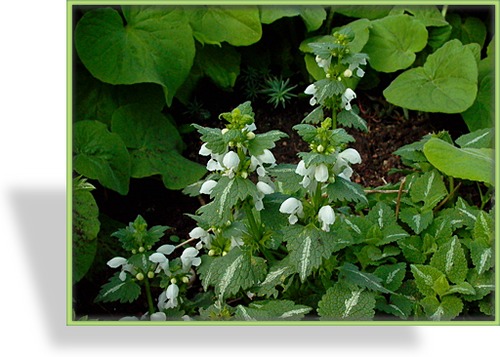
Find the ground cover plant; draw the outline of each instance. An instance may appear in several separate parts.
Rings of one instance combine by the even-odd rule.
[[[183,321],[495,321],[495,244],[494,79],[495,37],[491,22],[492,7],[424,6],[158,6],[77,6],[73,7],[72,230],[72,307],[74,320]]]

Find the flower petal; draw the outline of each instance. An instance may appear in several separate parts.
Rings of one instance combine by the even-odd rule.
[[[122,257],[115,257],[113,258],[107,262],[107,265],[112,268],[116,268],[121,266],[127,263],[127,259]]]
[[[361,157],[358,151],[352,148],[349,148],[339,153],[338,157],[347,161],[352,164],[358,164],[362,162]]]
[[[329,179],[328,178],[329,175],[327,166],[324,164],[319,164],[315,169],[315,177],[316,181],[321,182],[325,182]]]
[[[173,245],[166,244],[161,246],[156,250],[156,251],[165,255],[169,255],[170,254],[175,250],[175,246]]]
[[[206,180],[202,185],[200,189],[200,194],[211,194],[211,193],[213,189],[217,184],[217,181],[211,180]]]

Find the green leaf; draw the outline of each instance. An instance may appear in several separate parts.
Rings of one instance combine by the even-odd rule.
[[[119,278],[120,272],[117,272],[113,277],[109,279],[108,283],[104,284],[101,288],[99,294],[95,300],[95,302],[111,302],[118,301],[121,303],[130,303],[138,299],[141,292],[141,288],[135,281],[130,274],[126,274],[125,280],[123,281]]]
[[[432,266],[417,264],[411,264],[410,267],[416,283],[419,290],[423,295],[430,296],[435,296],[436,292],[434,288],[436,281],[445,277],[445,274],[438,269]]]
[[[457,14],[449,13],[446,18],[448,22],[452,25],[452,31],[451,38],[455,38],[459,40],[464,44],[474,43],[478,43],[482,48],[486,38],[487,31],[486,26],[483,21],[475,17],[467,17],[463,19]]]
[[[439,10],[435,5],[397,5],[391,10],[390,15],[403,14],[404,12],[408,12],[427,27],[440,27],[448,25],[447,21],[443,17],[443,16]]]
[[[72,228],[73,234],[72,239],[73,249],[73,272],[72,270],[73,283],[78,282],[88,271],[94,260],[97,248],[97,236],[100,230],[99,211],[97,204],[92,194],[86,189],[78,188],[78,183],[74,180],[73,193],[73,215]]]
[[[422,207],[421,212],[433,209],[448,193],[444,184],[442,176],[435,170],[428,172],[417,178],[410,188],[410,195],[413,202],[423,202],[424,206]]]
[[[357,115],[354,110],[345,110],[345,109],[338,113],[337,119],[339,124],[345,127],[353,127],[359,130],[364,132],[368,132],[368,127],[366,122],[364,119]]]
[[[484,182],[490,185],[494,185],[494,170],[493,149],[458,148],[442,140],[435,138],[431,138],[424,146],[424,153],[431,164],[445,174],[457,178]]]
[[[402,262],[402,263],[393,264],[380,266],[375,270],[373,274],[381,279],[381,282],[384,287],[391,291],[396,291],[402,284],[406,274],[406,263]]]
[[[327,189],[327,193],[330,200],[335,201],[344,201],[351,202],[364,203],[369,204],[362,186],[337,176],[334,182],[328,184]]]
[[[235,317],[237,320],[252,321],[279,320],[284,320],[288,321],[299,320],[303,318],[305,314],[306,314],[312,310],[312,308],[304,305],[300,305],[296,304],[292,301],[286,300],[269,300],[267,301],[261,301],[252,303],[247,307],[239,304],[236,308]]]
[[[473,230],[472,234],[475,241],[482,241],[489,244],[493,244],[494,240],[494,225],[493,218],[484,211],[479,211],[476,220]]]
[[[126,147],[119,135],[109,132],[105,124],[97,121],[91,121],[85,120],[74,123],[73,127],[74,131],[73,146],[74,153],[73,162],[74,171],[90,179],[97,179],[103,186],[111,189],[123,195],[128,194],[131,166],[130,157]]]
[[[465,254],[460,242],[456,236],[441,246],[433,256],[430,261],[430,265],[438,269],[445,274],[452,283],[459,284],[465,280],[468,270]]]
[[[326,17],[326,12],[323,6],[295,6],[291,5],[283,6],[277,6],[268,5],[264,6],[260,6],[260,19],[263,24],[270,24],[279,19],[285,17],[289,17],[300,16],[303,20],[306,26],[308,32],[319,29]]]
[[[228,89],[233,87],[240,72],[241,55],[235,48],[226,44],[222,44],[221,46],[205,45],[197,50],[195,61],[199,62],[204,73],[213,80],[215,84],[224,89]]]
[[[259,284],[257,290],[257,295],[262,295],[268,297],[274,296],[274,298],[278,298],[279,291],[275,288],[280,285],[285,290],[286,286],[285,282],[292,274],[296,273],[295,269],[290,265],[290,261],[289,257],[287,257],[270,267],[269,271],[264,279]]]
[[[211,197],[214,198],[213,204],[214,204],[215,213],[218,217],[219,225],[224,224],[230,217],[232,208],[236,205],[238,201],[243,201],[249,197],[258,197],[257,187],[251,181],[238,176],[231,179],[227,176],[223,176],[212,190]]]
[[[440,302],[435,296],[426,296],[421,302],[422,305],[427,316],[430,320],[437,321],[448,321],[453,319],[457,317],[461,312],[463,308],[463,304],[461,299],[455,296],[447,296],[443,297]]]
[[[472,106],[462,113],[461,114],[469,129],[471,131],[484,128],[489,128],[495,125],[495,107],[494,94],[495,88],[494,79],[494,72],[493,57],[482,60],[479,64],[479,86],[477,96]],[[482,68],[486,68],[483,71]]]
[[[374,291],[378,291],[384,293],[394,293],[390,290],[389,290],[382,285],[382,279],[375,274],[359,271],[358,267],[350,263],[344,263],[344,265],[338,269],[340,270],[339,279],[343,280],[347,283],[356,285],[362,288],[367,288]]]
[[[171,7],[143,6],[122,6],[123,19],[118,11],[108,8],[93,10],[86,13],[78,23],[75,30],[75,44],[79,57],[93,76],[104,82],[112,84],[130,84],[146,82],[158,83],[164,87],[169,106],[177,90],[188,76],[195,54],[194,41],[187,17],[182,9]]]
[[[443,296],[453,294],[458,294],[473,295],[475,294],[475,290],[472,285],[467,282],[463,282],[456,285],[450,286],[447,292],[441,296]]]
[[[233,6],[223,6],[212,5],[208,6],[202,6],[190,11],[190,22],[193,30],[193,34],[197,40],[203,44],[220,44],[225,41],[234,46],[247,46],[259,41],[262,35],[262,31],[260,19],[259,10],[257,6],[247,6],[243,7]]]
[[[138,215],[134,221],[129,223],[128,227],[119,229],[110,236],[117,237],[120,241],[124,249],[128,251],[136,250],[142,247],[152,246],[162,238],[165,231],[171,227],[165,226],[154,226],[148,230],[147,227],[147,223],[141,215]]]
[[[403,239],[410,235],[397,224],[395,214],[392,208],[383,202],[378,202],[370,211],[366,217],[374,224],[372,229],[376,229],[380,230],[380,234],[374,235],[379,239],[374,239],[372,243],[379,246]]]
[[[411,227],[416,234],[420,234],[424,229],[426,229],[433,219],[433,214],[432,210],[428,210],[421,212],[416,209],[412,207],[406,207],[400,210],[400,219]]]
[[[276,166],[268,169],[269,175],[270,175],[276,178],[276,182],[279,186],[281,191],[284,193],[291,194],[304,187],[300,184],[303,178],[295,172],[297,165],[293,164],[279,164]]]
[[[482,274],[479,274],[476,269],[471,269],[468,274],[467,278],[467,282],[471,284],[475,292],[475,295],[464,295],[463,299],[467,301],[475,301],[483,299],[486,296],[495,291],[495,273],[492,269]]]
[[[354,34],[354,39],[348,43],[348,46],[351,54],[354,53],[360,53],[363,49],[369,39],[370,33],[369,29],[370,29],[371,24],[370,20],[366,19],[367,18],[363,18],[351,22],[348,24],[343,26],[339,29],[335,29],[332,31],[340,31],[344,29],[349,28]]]
[[[493,148],[494,136],[494,128],[486,128],[484,129],[480,129],[463,135],[456,139],[456,143],[462,148]]]
[[[317,310],[321,320],[371,320],[374,316],[375,298],[373,293],[363,289],[351,288],[342,283],[336,283],[333,287],[328,289],[319,302]]]
[[[430,112],[459,113],[469,108],[474,102],[477,92],[477,65],[473,54],[470,49],[462,45],[457,39],[448,42],[428,57],[423,67],[413,68],[399,75],[383,92],[386,99],[392,104],[409,109]]]
[[[296,225],[286,227],[283,231],[284,240],[286,240],[290,258],[290,263],[298,273],[301,281],[304,282],[311,273],[321,265],[323,258],[328,259],[340,243],[341,237],[335,237],[319,229],[313,225],[304,226]]]
[[[288,135],[280,131],[276,130],[272,130],[265,133],[260,134],[256,134],[254,138],[248,142],[248,146],[249,154],[255,156],[263,154],[265,149],[271,149],[275,147],[275,142],[283,138],[288,137]]]
[[[73,119],[74,122],[82,120],[97,120],[102,122],[110,127],[113,112],[121,106],[126,104],[143,102],[146,105],[159,111],[165,106],[165,99],[163,91],[160,85],[149,83],[145,83],[130,85],[112,85],[100,81],[95,78],[82,66],[76,68],[73,77],[75,81],[73,91],[74,96],[73,107],[74,112]]]
[[[332,7],[333,11],[338,13],[349,17],[360,18],[366,18],[372,20],[385,17],[389,14],[393,6],[379,5],[365,5],[361,6],[353,5],[336,5]]]
[[[166,187],[170,189],[181,189],[199,180],[206,172],[204,167],[183,157],[180,152],[184,144],[176,128],[169,122],[168,118],[158,112],[150,111],[141,104],[131,104],[122,107],[113,113],[112,126],[112,131],[120,135],[129,149],[132,160],[131,177],[140,178],[160,174]]]
[[[410,236],[398,241],[397,244],[402,250],[404,256],[410,263],[419,264],[423,264],[427,260],[426,256],[423,251],[423,239],[419,236]]]
[[[263,258],[253,256],[248,252],[235,247],[226,255],[222,257],[213,259],[208,270],[203,279],[203,286],[206,290],[209,285],[215,286],[215,293],[220,301],[228,297],[233,296],[241,289],[247,289],[255,285],[265,277],[267,268]]]
[[[372,26],[370,29],[370,37],[363,50],[369,55],[371,67],[380,72],[392,72],[409,67],[415,61],[416,57],[415,53],[421,51],[427,43],[428,34],[424,25],[419,21],[408,15],[398,15],[394,16],[390,16],[377,20],[372,21]]]

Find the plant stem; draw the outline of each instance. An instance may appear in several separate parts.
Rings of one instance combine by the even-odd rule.
[[[446,16],[447,11],[448,7],[448,5],[444,5],[441,12],[443,18],[447,17]]]
[[[146,292],[146,296],[148,304],[149,313],[150,317],[155,311],[155,310],[151,293],[149,281],[149,278],[146,276],[144,280],[144,283]]]
[[[250,228],[252,232],[252,236],[256,242],[260,241],[261,237],[261,230],[257,224],[255,218],[253,214],[252,207],[247,203],[245,204],[244,204],[246,216],[250,226]]]
[[[398,191],[397,201],[395,213],[396,219],[398,218],[400,208],[401,198],[403,190],[404,185],[406,180],[406,177],[403,177]]]

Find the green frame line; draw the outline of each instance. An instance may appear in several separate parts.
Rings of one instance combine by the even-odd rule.
[[[339,1],[326,0],[322,1],[312,0],[252,0],[207,0],[203,1],[195,0],[174,0],[170,1],[160,0],[110,0],[106,1],[94,0],[67,0],[66,8],[67,24],[67,36],[66,40],[67,56],[66,82],[67,88],[66,102],[67,106],[66,155],[67,174],[66,179],[67,194],[66,203],[67,216],[66,223],[66,297],[66,326],[500,326],[500,295],[498,289],[500,285],[500,269],[495,269],[495,319],[487,321],[406,321],[402,320],[380,321],[246,321],[77,321],[73,320],[72,263],[72,175],[73,168],[72,155],[73,124],[72,119],[73,80],[73,6],[110,5],[200,5],[279,5],[283,6],[292,5],[373,5],[374,1],[361,0]],[[379,5],[443,5],[466,6],[494,6],[495,60],[495,88],[494,92],[495,104],[495,152],[500,148],[500,133],[498,129],[500,108],[498,90],[500,83],[499,71],[500,69],[498,51],[500,41],[498,36],[500,28],[498,20],[500,13],[500,0],[466,1],[461,0],[455,1],[445,0],[438,2],[434,0],[406,1],[392,1],[382,0],[375,3]],[[496,267],[499,267],[500,238],[500,209],[495,209],[495,249]],[[495,187],[499,187],[500,177],[499,165],[495,165]],[[500,190],[495,190],[495,202],[500,202]]]

